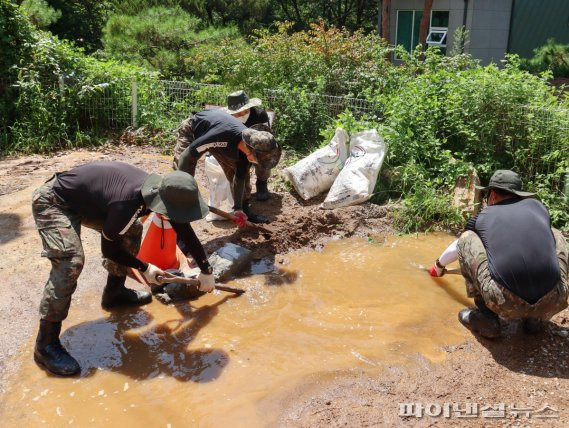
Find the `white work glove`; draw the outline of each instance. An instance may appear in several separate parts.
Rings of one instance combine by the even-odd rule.
[[[165,272],[156,266],[149,263],[147,268],[146,271],[142,272],[143,275],[147,282],[151,284],[159,285],[161,284],[159,280],[156,278],[159,276],[166,276]]]
[[[199,289],[200,291],[209,293],[210,292],[214,290],[215,284],[215,279],[213,274],[205,274],[201,272],[200,273],[197,278],[200,282]]]

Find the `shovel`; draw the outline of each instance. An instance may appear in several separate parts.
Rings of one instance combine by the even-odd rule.
[[[163,284],[168,283],[176,283],[189,285],[199,287],[200,281],[196,279],[192,278],[188,278],[176,276],[166,272],[166,276],[161,276],[161,275],[157,277],[158,281]],[[215,289],[222,291],[233,293],[238,295],[244,294],[246,290],[225,286],[219,285],[215,285]]]
[[[238,217],[230,213],[226,212],[214,207],[208,206],[209,210],[213,213],[219,215],[219,216],[232,221],[238,220]],[[262,232],[270,235],[273,234],[273,230],[269,229],[265,227],[251,222],[247,220],[246,222],[246,226],[254,228]]]

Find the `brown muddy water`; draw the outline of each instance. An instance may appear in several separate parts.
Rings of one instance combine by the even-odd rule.
[[[50,377],[32,362],[33,343],[29,343],[22,354],[22,366],[4,399],[6,403],[2,426],[117,426],[128,423],[154,427],[203,426],[263,426],[273,422],[282,410],[278,399],[302,386],[306,379],[324,378],[353,369],[379,373],[385,366],[415,364],[422,356],[435,363],[445,359],[444,346],[463,342],[467,334],[457,321],[457,311],[470,303],[465,295],[462,277],[449,275],[435,280],[419,267],[429,265],[453,238],[447,235],[421,235],[417,237],[392,238],[382,243],[353,240],[331,242],[323,251],[293,255],[284,270],[233,281],[230,285],[247,289],[247,293],[237,299],[225,294],[208,295],[194,302],[165,306],[156,301],[145,307],[108,313],[99,309],[100,296],[93,293],[73,302],[69,317],[64,324],[63,343],[84,369],[80,377],[69,379]]]

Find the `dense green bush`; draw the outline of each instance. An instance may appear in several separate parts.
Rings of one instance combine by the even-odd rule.
[[[27,14],[31,22],[38,28],[44,29],[58,20],[62,15],[61,11],[55,9],[49,6],[46,0],[23,0],[20,6],[23,11]]]
[[[366,93],[386,90],[397,77],[398,71],[385,57],[391,50],[373,35],[367,35],[361,32],[351,33],[347,31],[334,28],[326,28],[322,22],[312,25],[309,31],[292,32],[290,23],[277,24],[277,32],[260,31],[250,44],[246,44],[241,41],[227,41],[219,46],[218,50],[211,50],[206,47],[197,50],[193,59],[196,64],[196,79],[210,83],[221,83],[233,87],[244,87],[256,93],[264,89],[299,89],[332,95],[361,96]]]
[[[130,92],[131,78],[136,75],[142,85],[151,77],[151,73],[139,68],[110,61],[100,61],[87,56],[68,42],[60,40],[46,32],[34,30],[28,20],[14,4],[5,0],[0,0],[0,17],[2,21],[0,38],[3,42],[0,66],[3,77],[0,81],[2,93],[0,108],[0,124],[1,132],[0,153],[17,151],[30,152],[42,152],[84,144],[99,131],[103,132],[113,128],[124,129],[130,122]]]
[[[9,127],[16,119],[17,113],[15,102],[17,96],[16,91],[12,84],[18,76],[18,67],[31,62],[33,50],[30,45],[34,39],[33,34],[33,29],[30,23],[15,4],[7,0],[0,0],[0,49],[1,53],[0,58],[0,148],[5,147],[9,139],[8,131]]]
[[[545,78],[533,76],[520,69],[517,57],[509,57],[502,68],[492,65],[482,67],[463,56],[452,58],[442,57],[429,50],[424,61],[418,62],[412,57],[407,58],[408,66],[415,68],[416,76],[405,81],[396,92],[381,94],[379,98],[390,130],[388,134],[390,149],[379,186],[392,190],[391,196],[403,195],[417,208],[419,199],[427,206],[435,206],[424,200],[436,189],[442,194],[448,194],[459,175],[465,174],[471,165],[476,168],[483,182],[487,182],[493,171],[499,168],[513,169],[521,174],[528,189],[535,190],[550,209],[554,224],[569,230],[569,218],[563,195],[564,175],[568,171],[569,127],[569,113],[563,107]],[[410,223],[407,218],[404,222],[406,230]]]
[[[549,39],[546,44],[534,50],[534,56],[530,59],[526,59],[522,60],[522,67],[533,73],[538,73],[547,71],[551,71],[554,77],[569,77],[569,44],[556,44],[554,39]]]
[[[105,52],[108,56],[123,60],[158,71],[167,78],[192,79],[194,74],[194,67],[193,52],[198,46],[203,45],[209,50],[216,51],[216,46],[223,38],[234,38],[238,36],[238,30],[234,27],[217,28],[211,27],[203,27],[200,19],[191,15],[178,6],[174,7],[157,6],[143,9],[134,15],[122,14],[115,14],[110,17],[103,31],[103,41]]]
[[[276,32],[260,31],[247,43],[240,39],[223,41],[215,51],[204,46],[197,49],[192,59],[198,81],[210,83],[221,83],[230,88],[245,89],[252,95],[262,97],[276,111],[275,128],[279,138],[287,147],[302,150],[321,142],[320,130],[333,120],[337,113],[323,101],[322,95],[369,97],[373,94],[391,91],[398,85],[406,71],[393,66],[385,57],[392,50],[372,35],[326,27],[321,23],[312,25],[309,31],[292,32],[292,23],[278,24]]]

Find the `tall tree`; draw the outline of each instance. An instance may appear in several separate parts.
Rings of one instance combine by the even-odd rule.
[[[367,31],[371,31],[375,28],[377,11],[375,2],[367,0],[320,0],[316,1],[302,0],[277,0],[268,2],[269,5],[273,5],[272,8],[276,20],[286,20],[295,22],[295,29],[299,30],[307,28],[310,23],[316,22],[322,19],[328,25],[332,25],[338,27],[345,27],[351,30],[363,29]]]
[[[420,26],[419,38],[419,42],[422,46],[425,51],[426,48],[426,39],[427,39],[430,22],[431,13],[433,4],[433,0],[425,0],[424,3],[423,14]]]
[[[382,0],[381,25],[382,32],[381,37],[389,43],[390,37],[390,18],[391,4],[391,0]]]
[[[84,47],[89,53],[102,47],[101,40],[102,34],[102,30],[112,9],[111,1],[107,0],[47,0],[47,4],[54,9],[61,12],[61,17],[56,21],[49,25],[48,29],[61,38],[74,41],[79,46]]]

